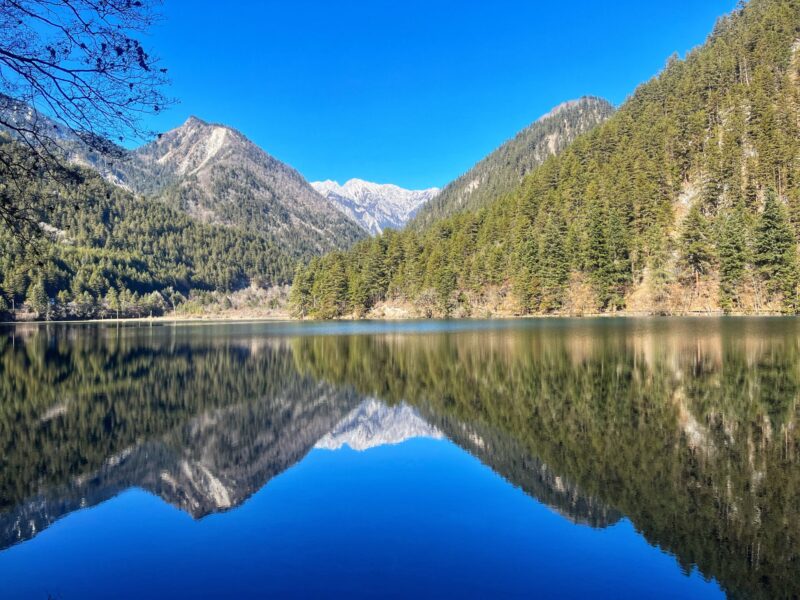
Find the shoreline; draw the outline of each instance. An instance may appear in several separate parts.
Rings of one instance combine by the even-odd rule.
[[[247,315],[222,315],[187,316],[175,315],[165,315],[154,317],[128,317],[97,319],[72,319],[42,320],[28,319],[5,321],[0,321],[0,325],[45,324],[118,323],[178,323],[183,322],[192,323],[209,322],[283,322],[300,320],[288,315],[257,316]]]
[[[222,314],[197,316],[193,315],[164,315],[156,317],[127,317],[99,319],[43,320],[22,320],[0,321],[0,325],[88,324],[117,323],[204,323],[289,322],[305,323],[326,322],[367,322],[434,321],[438,320],[461,321],[470,321],[540,319],[583,319],[606,318],[652,318],[656,319],[691,318],[699,319],[728,317],[733,318],[796,317],[800,316],[772,311],[768,312],[748,313],[696,312],[680,314],[656,314],[645,312],[620,312],[614,313],[555,314],[547,315],[500,315],[457,317],[434,317],[430,318],[411,316],[370,316],[358,318],[352,316],[327,319],[300,318],[289,315],[250,315]]]

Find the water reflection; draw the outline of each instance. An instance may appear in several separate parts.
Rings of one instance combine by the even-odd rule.
[[[673,554],[687,572],[695,566],[734,597],[791,597],[800,594],[797,571],[800,528],[800,469],[798,465],[797,397],[800,390],[800,325],[792,319],[752,320],[532,321],[479,328],[425,325],[425,331],[376,325],[351,333],[347,324],[318,332],[300,327],[86,327],[16,328],[0,341],[0,547],[9,547],[32,537],[59,518],[82,507],[95,505],[131,487],[144,488],[196,518],[236,507],[314,448],[365,448],[417,437],[447,437],[527,493],[575,523],[605,528],[626,516],[649,542]]]

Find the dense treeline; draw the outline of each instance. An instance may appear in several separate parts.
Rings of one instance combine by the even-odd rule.
[[[697,566],[704,576],[717,579],[730,598],[792,598],[800,594],[796,568],[800,553],[798,397],[800,390],[799,348],[796,324],[776,320],[745,325],[734,320],[708,323],[616,322],[593,324],[534,323],[504,331],[471,331],[437,335],[327,336],[298,338],[293,349],[301,373],[390,402],[408,402],[436,424],[450,423],[457,436],[472,441],[479,456],[513,474],[526,466],[528,483],[536,463],[524,461],[532,456],[579,490],[584,518],[600,523],[618,511],[627,517],[649,542],[674,555],[687,573]],[[573,505],[571,519],[583,516]],[[513,456],[502,456],[504,449],[513,449]]]
[[[641,86],[614,116],[531,173],[514,193],[497,199],[487,207],[441,220],[421,231],[392,232],[313,261],[296,273],[292,299],[297,315],[323,318],[366,313],[382,302],[412,305],[412,315],[458,315],[616,312],[622,310],[664,313],[717,309],[740,312],[798,311],[797,239],[800,228],[800,104],[798,40],[800,5],[799,0],[752,0],[718,22],[705,45],[689,53],[685,60],[671,58],[660,76]]]
[[[0,229],[0,313],[24,307],[43,318],[82,318],[106,316],[145,316],[173,309],[193,290],[231,291],[250,285],[276,285],[289,283],[297,256],[286,253],[268,236],[217,225],[203,224],[161,202],[135,197],[127,191],[109,184],[93,173],[76,171],[67,181],[54,182],[44,171],[37,180],[0,179],[1,194],[24,198],[28,209],[29,235],[8,229]]]

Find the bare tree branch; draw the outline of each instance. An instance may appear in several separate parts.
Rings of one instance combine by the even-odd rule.
[[[155,135],[141,126],[143,116],[159,112],[173,102],[161,92],[168,82],[166,72],[155,57],[146,51],[139,39],[157,21],[159,0],[0,0],[0,132],[6,132],[27,150],[22,153],[0,134],[0,222],[21,236],[34,235],[39,229],[32,206],[50,201],[31,194],[30,179],[63,183],[75,178],[78,171],[66,168],[67,149],[75,144],[103,155],[119,154],[119,147],[112,142],[135,138],[143,141]]]

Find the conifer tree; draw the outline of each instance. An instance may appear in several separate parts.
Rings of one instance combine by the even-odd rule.
[[[747,250],[746,225],[741,204],[720,215],[720,224],[717,245],[718,250],[720,282],[720,303],[723,310],[727,312],[739,307],[738,293],[747,265]]]
[[[114,311],[117,319],[119,319],[121,306],[119,296],[115,288],[111,287],[108,291],[105,298],[106,303],[110,310]]]
[[[769,191],[766,195],[764,207],[756,228],[754,243],[754,263],[769,292],[782,294],[784,308],[789,311],[796,312],[797,304],[798,267],[797,262],[797,246],[793,231],[786,210],[773,191]]]
[[[605,235],[607,263],[605,277],[607,289],[607,307],[613,310],[618,310],[623,308],[625,304],[625,294],[632,280],[631,261],[628,237],[628,224],[624,208],[615,206],[610,210]]]
[[[541,259],[540,265],[541,297],[539,309],[543,312],[549,312],[560,308],[564,299],[565,290],[569,275],[569,260],[565,252],[566,225],[560,215],[554,214],[547,221],[541,241],[540,255]]]
[[[611,260],[608,253],[609,247],[606,241],[606,231],[605,222],[607,218],[607,213],[600,199],[595,198],[588,204],[586,217],[587,225],[587,234],[585,244],[585,267],[592,281],[600,304],[598,308],[603,309],[609,304],[609,287],[608,276]]]
[[[514,271],[513,290],[521,309],[523,313],[531,312],[539,302],[538,301],[540,287],[538,274],[539,270],[539,239],[534,228],[529,222],[527,218],[523,216],[519,218],[520,223],[516,234],[517,238],[514,253]]]
[[[290,302],[292,306],[294,314],[302,318],[311,314],[313,306],[312,301],[312,291],[316,266],[315,260],[306,267],[299,265],[296,270],[293,283],[290,294]]]
[[[649,261],[649,267],[651,272],[649,293],[654,311],[661,314],[668,314],[670,310],[669,302],[670,298],[670,286],[672,282],[672,274],[668,267],[670,253],[668,237],[664,236],[656,239],[652,251]]]
[[[713,261],[713,250],[710,238],[708,222],[696,203],[690,209],[684,221],[680,239],[680,262],[685,275],[697,288],[701,276],[707,272]]]
[[[28,290],[26,301],[31,310],[48,319],[49,319],[49,315],[50,301],[47,295],[44,284],[42,279],[38,279]]]
[[[348,285],[346,268],[342,254],[337,252],[330,255],[330,261],[326,268],[314,282],[313,293],[319,299],[316,311],[317,317],[325,319],[341,316],[347,308],[347,301]]]

